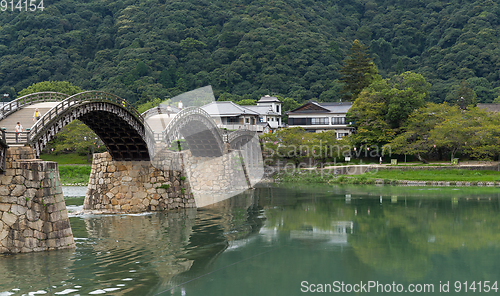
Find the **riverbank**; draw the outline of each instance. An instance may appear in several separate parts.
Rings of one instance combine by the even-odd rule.
[[[58,163],[60,179],[63,186],[87,186],[91,170],[91,165],[87,161],[87,156],[83,156],[76,153],[69,153],[67,154],[41,154],[40,158],[45,161],[53,161]]]
[[[91,165],[79,165],[59,164],[59,173],[62,186],[87,186],[88,184],[90,174],[91,170]]]
[[[491,170],[477,170],[450,168],[439,170],[435,168],[425,168],[415,169],[415,166],[410,170],[402,169],[377,169],[376,167],[360,175],[340,174],[336,174],[331,170],[317,170],[305,169],[289,171],[281,171],[273,176],[275,182],[282,183],[288,183],[292,182],[299,183],[318,183],[341,184],[381,184],[421,186],[425,185],[440,186],[500,186],[500,172]]]

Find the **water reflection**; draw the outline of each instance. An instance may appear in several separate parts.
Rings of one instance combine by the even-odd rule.
[[[300,293],[300,282],[306,280],[318,283],[327,283],[336,280],[352,283],[367,281],[414,283],[435,283],[447,280],[497,280],[500,276],[496,263],[500,258],[500,202],[496,187],[472,191],[465,190],[381,187],[287,186],[258,188],[208,208],[136,215],[121,215],[72,217],[71,222],[77,246],[76,250],[0,256],[0,294],[7,292],[19,295],[39,291],[77,295],[105,293],[115,295],[255,295],[294,295]],[[79,199],[69,198],[68,203],[79,204]]]
[[[342,245],[351,247],[357,260],[371,270],[370,275],[389,274],[392,278],[410,281],[421,280],[436,268],[435,256],[455,256],[459,253],[469,254],[476,251],[500,248],[500,211],[498,193],[486,194],[476,190],[474,194],[447,189],[453,191],[454,195],[450,197],[437,199],[433,198],[435,192],[443,196],[443,191],[438,188],[395,189],[400,193],[389,192],[377,193],[380,189],[374,187],[367,190],[360,187],[331,188],[337,198],[312,190],[312,197],[308,201],[298,196],[282,199],[275,197],[268,198],[264,207],[267,219],[263,232],[268,232],[272,229],[277,233],[289,233],[290,239],[307,240],[309,245],[328,242],[331,247]],[[308,190],[304,190],[306,197],[311,195]],[[350,269],[350,265],[345,265],[344,269]],[[295,195],[296,191],[291,190],[291,195]]]

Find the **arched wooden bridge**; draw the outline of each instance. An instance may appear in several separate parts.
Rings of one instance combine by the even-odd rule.
[[[161,136],[155,135],[145,118],[150,112],[140,114],[131,104],[115,95],[99,91],[87,91],[70,96],[61,93],[49,92],[35,93],[17,99],[4,105],[0,110],[0,127],[4,125],[9,120],[14,123],[24,109],[39,107],[50,102],[51,108],[44,112],[41,118],[30,127],[23,144],[27,144],[34,148],[37,158],[46,146],[67,124],[77,119],[83,122],[97,134],[104,143],[113,159],[131,161],[152,159],[159,142],[167,148],[176,139],[184,138],[193,156],[210,157],[222,156],[224,142],[229,143],[231,148],[237,148],[254,137],[247,131],[236,131],[224,137],[211,117],[202,109],[194,107],[185,108],[171,118],[161,132]],[[16,145],[15,139],[5,136],[5,131],[0,138],[0,157],[4,158],[6,148],[10,145]],[[10,124],[7,134],[12,133],[14,124]],[[29,122],[24,124],[27,129]],[[157,114],[162,110],[156,110]]]

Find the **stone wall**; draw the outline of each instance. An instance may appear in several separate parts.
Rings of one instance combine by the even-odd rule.
[[[231,197],[244,191],[251,187],[251,183],[241,151],[231,151],[219,157],[194,157],[186,150],[184,158],[185,170],[192,188],[192,192],[198,207],[202,207],[216,203]]]
[[[7,150],[7,169],[0,177],[0,253],[14,253],[71,248],[75,246],[60,182],[57,163],[34,160],[34,151],[28,147],[12,147]]]
[[[180,208],[201,207],[209,205],[231,197],[251,187],[251,183],[240,151],[231,151],[220,157],[193,157],[189,151],[177,152],[172,152],[165,149],[159,153],[152,162],[144,161],[113,161],[111,157],[107,152],[94,154],[90,178],[84,205],[84,210],[93,210],[100,213],[159,211]]]
[[[84,203],[84,210],[96,210],[100,212],[133,212],[158,211],[171,209],[195,207],[195,202],[187,178],[183,175],[183,171],[175,170],[161,170],[155,167],[148,161],[113,161],[109,153],[94,153],[89,183]]]
[[[457,170],[455,169],[462,170],[485,170],[500,171],[500,166],[497,164],[480,164],[476,165],[472,164],[463,164],[459,165],[451,165],[433,166],[427,165],[429,166],[409,166],[411,165],[406,166],[402,165],[396,166],[382,166],[376,168],[379,170],[398,170],[405,171],[428,170]]]

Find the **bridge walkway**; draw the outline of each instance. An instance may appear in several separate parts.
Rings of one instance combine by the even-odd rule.
[[[13,113],[2,119],[0,119],[0,127],[5,128],[6,132],[6,139],[8,144],[15,144],[15,127],[18,121],[20,122],[23,127],[25,132],[27,129],[32,127],[36,123],[33,120],[33,115],[37,107],[42,115],[58,104],[60,102],[43,102],[41,103],[36,103],[31,105],[27,105]],[[26,142],[27,133],[25,133],[20,137],[20,142]]]
[[[175,115],[176,114],[171,114],[170,116],[166,114],[157,114],[145,118],[146,123],[150,126],[155,135],[155,141],[158,141],[157,142],[161,139],[161,135],[162,133],[165,129],[167,125],[172,119]]]

